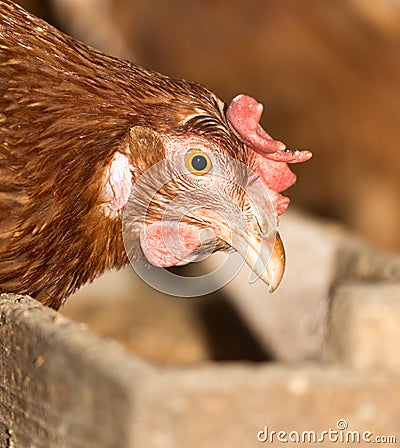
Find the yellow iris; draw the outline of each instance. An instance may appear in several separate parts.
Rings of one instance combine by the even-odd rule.
[[[190,149],[186,154],[185,158],[185,162],[186,166],[191,173],[200,176],[205,174],[209,172],[212,166],[211,160],[209,156],[201,150],[197,149]]]

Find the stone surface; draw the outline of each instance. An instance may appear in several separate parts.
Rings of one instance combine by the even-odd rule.
[[[400,282],[400,256],[395,254],[379,250],[354,237],[344,241],[339,248],[336,263],[336,269],[335,278],[340,280],[345,279],[355,279],[364,280],[368,282],[388,282],[386,283]]]
[[[327,359],[353,367],[367,369],[392,369],[400,372],[400,283],[377,283],[353,282],[342,284],[335,289],[333,295],[329,321],[329,329],[326,347],[326,355]]]
[[[116,342],[99,337],[31,299],[18,296],[2,294],[0,298],[0,447],[60,448],[65,447],[78,448],[95,446],[101,448],[130,445],[129,427],[133,418],[133,406],[130,385],[139,381],[140,377],[151,374],[152,369],[139,359],[129,357]]]
[[[158,376],[155,382],[152,378],[144,381],[137,397],[140,404],[137,412],[141,422],[136,425],[133,438],[138,446],[165,448],[177,448],[189,446],[193,448],[218,448],[222,447],[243,448],[253,448],[259,446],[315,446],[310,443],[297,444],[274,442],[262,443],[257,440],[257,434],[267,426],[270,431],[281,431],[292,432],[315,431],[319,438],[322,431],[337,430],[337,421],[346,420],[349,431],[370,431],[374,435],[394,435],[399,442],[400,396],[400,383],[398,375],[379,373],[368,375],[348,369],[313,364],[273,365],[254,366],[242,365],[207,366],[183,369],[169,369]],[[327,441],[316,446],[331,447],[336,445]],[[355,446],[370,446],[366,442]],[[348,446],[339,442],[338,446]]]
[[[367,372],[334,364],[312,363],[287,365],[274,363],[212,363],[188,367],[173,367],[155,368],[127,354],[115,342],[99,337],[29,298],[3,295],[0,301],[0,446],[29,447],[103,447],[208,448],[227,446],[235,448],[250,448],[264,445],[281,446],[283,442],[258,441],[257,433],[262,441],[268,427],[269,438],[273,431],[297,432],[320,437],[322,431],[337,430],[339,419],[350,431],[369,432],[371,439],[381,435],[395,437],[399,442],[400,398],[400,380],[397,372],[371,370]],[[324,447],[333,446],[326,440],[317,445]],[[310,441],[295,445],[312,446]],[[366,442],[356,446],[370,446]]]

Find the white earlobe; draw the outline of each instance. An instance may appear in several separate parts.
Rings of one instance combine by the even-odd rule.
[[[132,177],[131,168],[128,157],[118,152],[116,152],[108,170],[108,178],[106,187],[108,204],[111,209],[116,211],[122,209],[127,203],[132,187]]]

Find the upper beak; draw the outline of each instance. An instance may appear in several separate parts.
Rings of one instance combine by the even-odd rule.
[[[256,276],[255,278],[250,277],[250,281],[259,278],[263,280],[269,287],[271,293],[275,291],[280,284],[284,274],[286,260],[284,247],[278,231],[276,232],[273,247],[271,248],[269,243],[260,239],[255,236],[250,234],[249,237],[244,240],[244,248],[240,242],[239,246],[235,248],[245,260]]]
[[[239,228],[231,227],[231,237],[227,237],[226,232],[222,232],[221,238],[231,245],[236,250],[237,250],[244,259],[255,275],[255,277],[250,277],[249,281],[253,281],[258,278],[262,279],[269,287],[271,293],[275,291],[280,284],[284,274],[286,261],[284,247],[278,231],[274,232],[274,234],[267,237],[263,236],[254,226],[249,225],[245,231]]]

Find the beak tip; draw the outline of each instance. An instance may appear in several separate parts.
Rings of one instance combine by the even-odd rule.
[[[271,294],[275,292],[279,285],[273,285],[272,282],[269,286],[269,293]]]
[[[267,267],[267,283],[269,286],[269,292],[272,293],[278,288],[282,280],[284,274],[286,261],[285,250],[282,241],[278,232],[277,231],[275,240],[274,249],[271,258]]]

